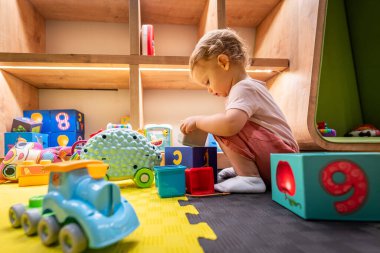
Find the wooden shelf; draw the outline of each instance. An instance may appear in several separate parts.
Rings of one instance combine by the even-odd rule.
[[[109,55],[86,55],[64,54],[40,54],[18,53],[0,53],[0,69],[38,88],[63,89],[125,89],[129,88],[129,64],[140,65],[142,84],[145,89],[189,89],[194,90],[203,88],[192,82],[189,77],[188,64],[189,57],[175,56],[157,56]],[[270,72],[248,72],[252,77],[261,80],[266,81],[281,72],[288,68],[290,62],[286,59],[251,59],[251,65],[248,71],[258,71],[273,70]]]
[[[194,0],[190,1],[186,0],[141,0],[141,18],[142,24],[167,24],[190,25],[198,25],[202,15],[207,3],[207,0]]]
[[[34,7],[45,19],[50,20],[79,21],[89,21],[110,22],[129,23],[129,0],[122,1],[96,0],[79,0],[81,1],[73,0],[29,0]]]
[[[228,28],[233,26],[240,27],[257,27],[267,16],[281,0],[262,0],[258,1],[258,0],[253,1],[249,0],[226,0],[226,24]]]
[[[123,0],[113,1],[105,0],[29,0],[37,11],[47,20],[82,21],[91,21],[125,23],[129,23],[129,0]],[[207,11],[207,0],[194,0],[190,1],[186,0],[140,0],[141,6],[141,14],[142,24],[167,24],[190,25],[198,25],[204,12]],[[240,27],[256,27],[281,0],[226,0],[226,25]]]

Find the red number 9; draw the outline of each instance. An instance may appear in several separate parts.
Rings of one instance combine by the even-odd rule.
[[[335,196],[339,196],[343,195],[347,193],[353,188],[353,194],[347,199],[343,201],[338,201],[334,203],[336,209],[338,213],[343,214],[349,214],[359,209],[363,205],[365,200],[367,196],[368,189],[368,185],[366,175],[360,167],[354,163],[349,161],[338,161],[328,164],[321,172],[321,176],[322,184],[327,192]],[[340,183],[336,183],[333,179],[333,175],[338,172],[344,174],[345,178],[344,182]]]

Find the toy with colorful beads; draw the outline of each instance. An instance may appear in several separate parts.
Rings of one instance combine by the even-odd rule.
[[[136,184],[140,187],[150,187],[154,180],[153,173],[153,167],[160,164],[162,157],[160,151],[146,139],[146,137],[135,131],[124,128],[111,128],[100,132],[89,139],[82,149],[80,155],[80,159],[92,159],[104,161],[105,163],[109,164],[109,168],[107,172],[107,176],[109,180],[114,180],[133,179]]]

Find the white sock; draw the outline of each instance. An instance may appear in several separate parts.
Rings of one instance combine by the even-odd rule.
[[[229,178],[237,176],[236,175],[236,174],[233,168],[234,167],[229,167],[227,168],[226,168],[220,171],[217,176],[217,182],[220,183],[224,181]]]
[[[239,193],[262,193],[266,191],[266,187],[261,177],[236,176],[222,182],[214,185],[215,190],[220,192]]]

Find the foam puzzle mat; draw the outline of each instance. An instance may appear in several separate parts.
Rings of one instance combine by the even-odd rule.
[[[132,181],[128,180],[120,184],[122,196],[126,198],[132,205],[136,212],[140,222],[140,226],[131,234],[117,243],[108,247],[96,250],[89,250],[86,252],[153,252],[158,253],[163,252],[167,253],[184,252],[204,252],[197,239],[202,238],[212,240],[216,240],[217,236],[207,223],[201,222],[194,224],[190,224],[186,214],[199,214],[196,208],[191,205],[185,205],[181,206],[178,201],[182,203],[186,203],[187,197],[165,198],[163,199],[158,196],[156,187],[142,189],[136,188]],[[27,203],[30,197],[47,193],[47,186],[20,187],[16,184],[4,184],[0,186],[0,246],[1,252],[37,252],[41,253],[48,252],[62,252],[60,246],[46,247],[41,243],[38,236],[29,237],[24,234],[22,229],[15,229],[11,227],[8,218],[8,210],[11,205],[18,203]]]

